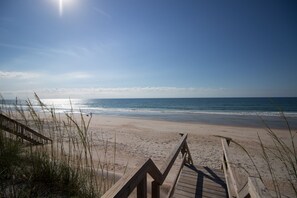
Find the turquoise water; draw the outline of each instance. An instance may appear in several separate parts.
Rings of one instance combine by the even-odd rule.
[[[297,127],[297,98],[171,98],[169,99],[75,99],[71,100],[71,106],[69,99],[50,99],[42,100],[44,103],[50,106],[54,106],[57,112],[69,112],[72,106],[75,112],[81,111],[87,114],[95,114],[117,116],[142,117],[152,119],[188,122],[196,122],[210,124],[237,125],[258,126],[256,127],[263,125],[261,118],[265,120],[274,127],[285,127],[283,120],[279,112],[283,112],[292,125],[293,128]],[[15,103],[12,100],[7,103]]]

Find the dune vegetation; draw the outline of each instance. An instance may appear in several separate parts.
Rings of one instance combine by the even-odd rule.
[[[104,193],[115,181],[115,171],[116,146],[115,139],[112,143],[99,137],[93,137],[92,131],[88,130],[92,119],[92,115],[85,116],[82,112],[74,114],[73,109],[66,113],[56,113],[55,108],[43,104],[39,97],[35,94],[34,106],[32,101],[27,100],[24,108],[17,99],[13,105],[8,104],[2,97],[0,109],[0,113],[16,120],[37,131],[52,140],[52,144],[38,145],[33,145],[28,142],[23,142],[16,136],[0,129],[0,197],[98,197]],[[93,144],[99,145],[105,155],[101,157]],[[107,151],[113,149],[113,156],[106,156]]]

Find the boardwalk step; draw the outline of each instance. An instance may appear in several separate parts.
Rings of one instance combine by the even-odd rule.
[[[186,165],[182,170],[177,184],[174,193],[173,197],[203,197],[224,198],[228,197],[226,184],[223,172],[219,170],[211,169],[207,167],[197,166],[192,165],[190,166]]]

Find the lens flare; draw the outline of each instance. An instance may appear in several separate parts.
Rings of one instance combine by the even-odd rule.
[[[63,14],[63,0],[59,0],[59,13],[61,17]]]

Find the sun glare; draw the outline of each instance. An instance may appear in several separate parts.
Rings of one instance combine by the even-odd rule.
[[[63,14],[63,0],[59,0],[59,13],[61,17]]]
[[[73,6],[75,3],[75,1],[73,0],[58,0],[59,11],[59,15],[62,16],[64,11],[65,7]]]

